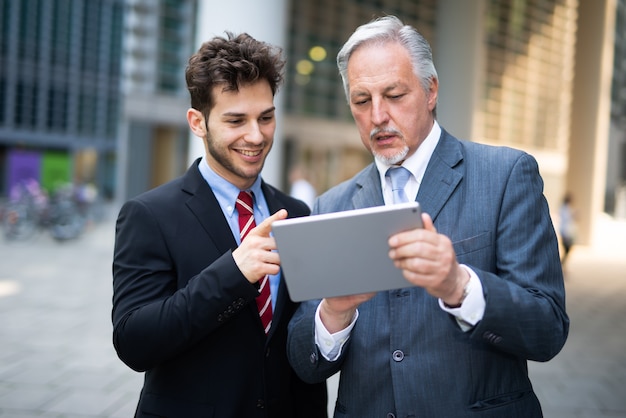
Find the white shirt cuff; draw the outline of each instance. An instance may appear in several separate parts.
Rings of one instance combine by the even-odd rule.
[[[349,338],[351,332],[358,317],[358,309],[356,312],[353,319],[347,328],[332,334],[326,329],[321,320],[320,313],[320,304],[317,308],[315,315],[315,341],[323,357],[329,361],[336,361],[340,355],[343,347]]]
[[[466,265],[461,264],[461,267],[465,269],[470,275],[469,286],[469,292],[463,301],[461,306],[457,308],[447,308],[440,298],[439,300],[439,306],[445,311],[455,316],[460,327],[465,332],[470,330],[483,318],[486,304],[483,292],[482,283],[474,271]]]

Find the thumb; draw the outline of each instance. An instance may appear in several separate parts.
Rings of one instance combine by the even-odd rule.
[[[267,218],[261,223],[249,232],[255,235],[268,237],[270,236],[271,228],[272,223],[277,220],[285,219],[288,213],[285,209],[281,209],[275,213],[271,216]]]
[[[428,213],[422,213],[422,220],[424,227],[425,230],[431,231],[436,233],[437,231],[432,220],[432,219]]]

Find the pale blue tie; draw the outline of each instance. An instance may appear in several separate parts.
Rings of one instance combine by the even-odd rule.
[[[392,186],[393,200],[393,204],[409,202],[409,200],[404,190],[405,187],[411,174],[406,168],[402,167],[392,167],[387,170],[386,176],[390,178]]]

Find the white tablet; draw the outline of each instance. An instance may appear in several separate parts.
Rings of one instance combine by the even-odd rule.
[[[271,227],[278,247],[283,275],[291,299],[296,302],[300,301],[402,288],[413,286],[402,277],[401,270],[395,267],[389,256],[388,238],[395,233],[415,228],[422,227],[421,211],[418,202],[382,206],[275,221]]]

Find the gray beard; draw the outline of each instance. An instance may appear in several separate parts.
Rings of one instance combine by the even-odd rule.
[[[395,165],[401,162],[406,159],[409,151],[409,147],[405,146],[402,150],[395,155],[390,157],[386,157],[378,154],[374,152],[374,156],[376,160],[386,165]]]

